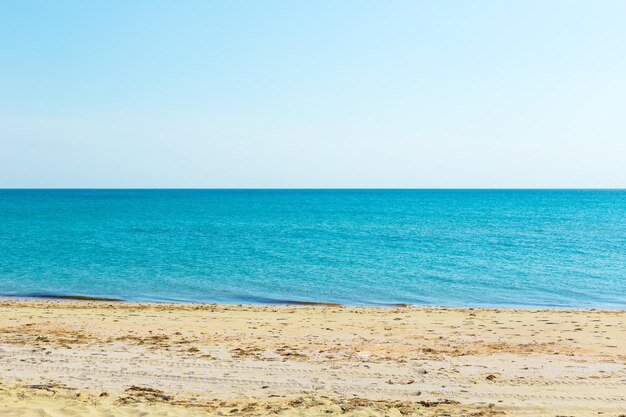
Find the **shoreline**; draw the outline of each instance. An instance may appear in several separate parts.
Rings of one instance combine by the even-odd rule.
[[[418,308],[470,309],[517,309],[543,311],[570,311],[626,311],[626,305],[609,308],[605,306],[551,306],[527,304],[491,305],[445,305],[401,303],[376,303],[348,304],[319,301],[276,299],[265,302],[212,302],[179,300],[175,301],[169,300],[136,300],[113,297],[96,296],[77,294],[35,293],[31,294],[0,294],[0,301],[46,301],[89,302],[113,302],[122,304],[197,305],[250,306],[314,306],[351,308],[349,307],[364,308],[403,308],[407,307]]]
[[[194,304],[51,300],[20,300],[0,298],[0,407],[0,414],[15,415],[34,407],[50,409],[68,407],[87,417],[106,411],[123,417],[145,411],[187,416],[228,415],[416,415],[491,415],[524,416],[585,415],[601,413],[609,417],[618,417],[626,405],[626,311],[502,308],[321,306]]]

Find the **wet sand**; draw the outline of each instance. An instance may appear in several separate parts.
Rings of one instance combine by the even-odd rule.
[[[224,415],[485,416],[489,415],[544,416],[626,415],[626,311],[437,308],[413,307],[261,306],[152,304],[81,301],[0,300],[0,416],[191,416]]]

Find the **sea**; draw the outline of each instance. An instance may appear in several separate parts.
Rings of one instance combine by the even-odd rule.
[[[297,302],[337,303],[347,305],[386,305],[405,304],[447,306],[626,309],[626,190],[230,190],[166,189],[162,190],[0,189],[0,296],[14,297],[83,296],[118,298],[130,301],[281,304]]]

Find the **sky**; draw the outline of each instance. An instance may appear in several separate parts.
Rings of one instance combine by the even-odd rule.
[[[626,1],[529,0],[457,1],[378,0],[260,1],[158,0],[56,1],[8,0],[0,2],[0,187],[170,188],[626,188]]]

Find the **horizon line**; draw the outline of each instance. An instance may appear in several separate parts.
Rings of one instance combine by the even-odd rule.
[[[300,191],[304,190],[319,191],[328,191],[335,190],[340,191],[361,190],[365,191],[369,190],[374,191],[378,190],[383,191],[387,190],[404,191],[464,191],[481,190],[490,191],[522,191],[526,190],[530,191],[535,190],[539,191],[543,190],[547,191],[552,190],[556,191],[561,190],[568,191],[625,191],[626,187],[0,187],[0,191],[13,190],[101,190],[169,190],[180,190],[233,191],[291,191]]]

